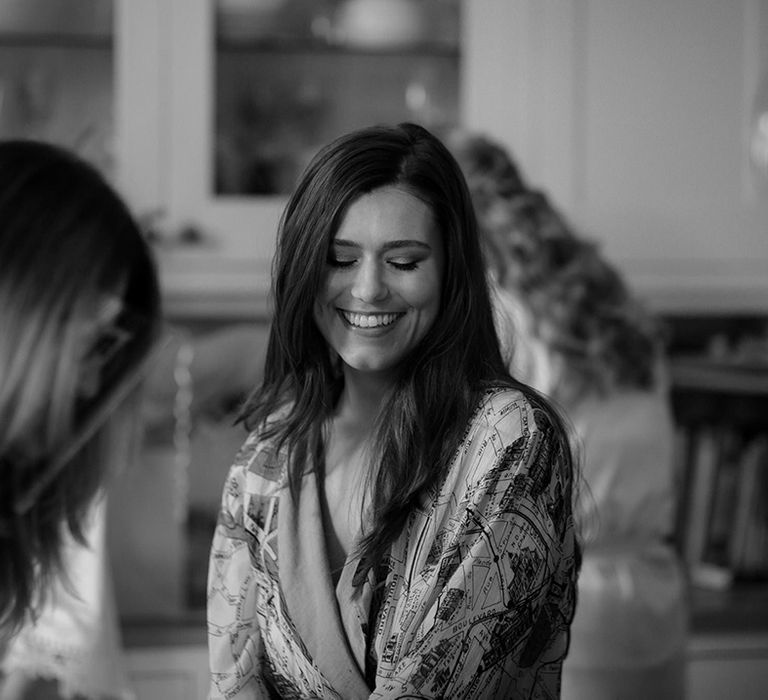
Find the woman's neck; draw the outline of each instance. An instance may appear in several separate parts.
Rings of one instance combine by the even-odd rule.
[[[321,494],[327,551],[333,579],[335,585],[350,552],[357,547],[363,530],[364,509],[368,500],[366,496],[373,457],[376,428],[380,411],[392,386],[391,377],[369,373],[358,373],[348,369],[345,372],[344,386],[334,413],[326,429],[324,449],[325,460]]]
[[[347,368],[344,374],[344,386],[337,407],[337,416],[368,426],[375,424],[381,409],[394,384],[393,376],[390,372],[382,373],[360,372]]]

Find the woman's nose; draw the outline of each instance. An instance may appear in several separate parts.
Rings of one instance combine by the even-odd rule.
[[[387,296],[388,292],[382,269],[377,261],[364,261],[358,268],[357,273],[354,279],[351,291],[352,295],[359,300],[368,303],[379,301]]]

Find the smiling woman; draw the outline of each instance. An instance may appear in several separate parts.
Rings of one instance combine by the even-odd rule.
[[[500,353],[471,202],[459,167],[439,140],[420,126],[406,124],[359,130],[332,142],[315,157],[288,203],[280,227],[273,279],[274,313],[262,385],[251,396],[241,417],[252,431],[229,473],[211,553],[208,588],[211,697],[290,697],[343,698],[556,696],[567,646],[579,557],[571,511],[574,470],[562,422],[547,401],[508,374]]]
[[[422,339],[433,323],[439,310],[443,252],[440,237],[428,204],[404,190],[391,185],[364,195],[351,204],[334,239],[325,278],[315,306],[315,321],[329,346],[346,366],[347,371],[396,373],[398,364]]]

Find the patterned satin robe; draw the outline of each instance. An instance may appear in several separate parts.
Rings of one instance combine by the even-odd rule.
[[[351,554],[334,590],[325,551],[317,476],[306,475],[297,507],[287,491],[285,458],[257,434],[251,434],[238,455],[225,484],[220,515],[211,551],[208,587],[208,623],[212,698],[486,698],[559,698],[561,667],[568,648],[569,626],[574,613],[578,555],[572,515],[572,473],[549,417],[513,389],[488,391],[475,412],[445,476],[423,500],[392,547],[389,558],[372,572],[363,586],[351,586],[358,561]]]

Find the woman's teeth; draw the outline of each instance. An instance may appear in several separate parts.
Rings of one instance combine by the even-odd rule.
[[[396,321],[400,314],[392,313],[384,313],[370,314],[354,313],[346,311],[340,311],[342,317],[352,326],[363,328],[372,328],[388,326]]]

